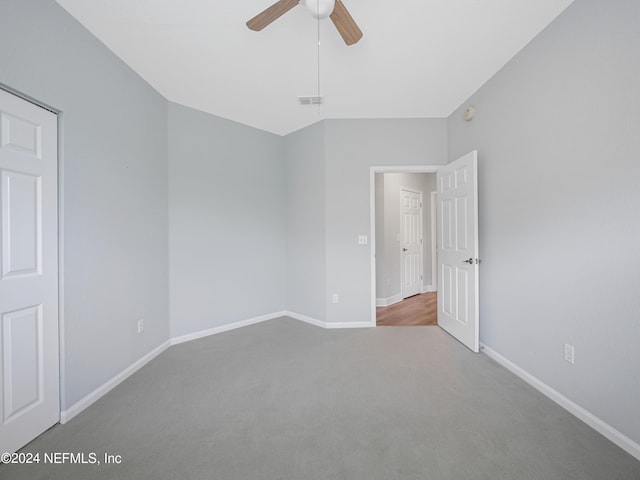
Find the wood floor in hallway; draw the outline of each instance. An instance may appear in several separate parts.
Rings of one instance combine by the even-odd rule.
[[[376,320],[377,326],[437,326],[437,292],[430,292],[413,296],[391,306],[376,308]]]

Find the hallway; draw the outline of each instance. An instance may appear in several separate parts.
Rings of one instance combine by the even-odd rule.
[[[386,307],[376,307],[376,322],[377,326],[437,326],[437,291],[417,295],[407,298],[400,302]]]

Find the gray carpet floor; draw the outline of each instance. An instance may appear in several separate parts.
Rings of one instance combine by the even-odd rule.
[[[437,327],[387,327],[353,330],[323,330],[285,317],[172,347],[67,424],[54,427],[21,450],[27,452],[95,453],[100,461],[105,453],[122,456],[121,464],[79,465],[0,465],[1,479],[203,479],[240,480],[311,479],[550,480],[640,480],[640,462],[484,355],[474,355]]]

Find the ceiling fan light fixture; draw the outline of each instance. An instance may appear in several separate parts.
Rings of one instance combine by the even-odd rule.
[[[352,45],[358,42],[363,36],[362,32],[341,0],[277,0],[275,3],[245,23],[248,28],[254,31],[260,31],[267,26],[295,7],[301,4],[316,18],[323,18],[330,17],[332,22],[347,45]],[[318,32],[320,28],[320,24],[318,21]]]
[[[329,17],[333,11],[335,6],[335,0],[302,0],[302,2],[307,9],[314,18],[319,19],[317,18],[323,19]]]

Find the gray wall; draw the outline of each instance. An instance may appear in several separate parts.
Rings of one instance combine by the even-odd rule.
[[[66,409],[167,339],[169,335],[168,305],[167,186],[167,148],[166,101],[117,58],[52,0],[2,0],[0,11],[0,83],[63,111],[60,167],[63,172],[60,194],[64,204],[62,215],[64,294],[61,305],[64,316],[64,384],[62,408]],[[137,320],[145,318],[145,332],[137,334]]]
[[[284,137],[285,147],[287,198],[287,232],[286,236],[287,254],[287,291],[286,302],[288,310],[300,314],[322,321],[326,320],[325,265],[325,238],[324,123],[320,122]]]
[[[279,311],[285,310],[285,236],[286,232],[284,150],[282,138],[278,136],[185,107],[169,103],[169,163],[170,193],[169,197],[170,289],[171,334],[175,337]]]
[[[447,119],[384,119],[380,120],[325,120],[325,152],[326,282],[327,322],[369,322],[371,318],[371,282],[373,273],[370,264],[370,245],[358,245],[358,235],[370,235],[370,166],[412,166],[445,164],[447,160]],[[340,304],[331,304],[331,296],[334,292],[340,295]]]
[[[638,414],[640,350],[637,343],[640,336],[640,232],[638,225],[640,162],[640,91],[640,3],[636,0],[578,0],[448,119],[450,160],[472,149],[479,149],[481,286],[481,341],[634,440],[640,443],[640,418]],[[575,367],[563,361],[563,343],[575,345]],[[462,109],[472,103],[477,109],[475,121],[463,122]]]
[[[637,80],[640,76],[640,3],[634,0],[578,0],[447,120],[328,120],[284,139],[167,102],[52,0],[2,0],[0,23],[0,82],[61,110],[62,139],[61,178],[63,257],[64,378],[63,408],[67,408],[169,338],[169,295],[173,335],[186,334],[288,308],[330,322],[367,322],[371,319],[369,246],[356,245],[358,234],[370,235],[369,198],[370,165],[442,165],[450,160],[476,148],[480,153],[481,341],[639,443],[640,420],[635,407],[640,394],[638,339],[640,335],[640,259],[638,231],[640,124]],[[562,344],[576,346],[576,366],[562,362]],[[462,122],[462,108],[473,103],[478,112],[474,122]],[[145,317],[145,333],[136,334],[136,320]],[[340,294],[340,304],[329,303],[332,292]],[[168,186],[168,157],[172,182]]]
[[[382,178],[382,187],[383,198],[381,203],[384,232],[376,237],[376,274],[377,298],[385,299],[401,294],[401,260],[400,243],[397,238],[401,231],[401,199],[400,192],[401,188],[410,188],[422,192],[423,196],[422,232],[423,238],[423,276],[422,287],[431,286],[432,269],[431,246],[431,206],[430,193],[436,190],[436,173],[386,173],[375,175]],[[376,221],[380,220],[379,206],[376,204]],[[384,244],[383,250],[378,247],[379,240]],[[376,231],[379,226],[376,222]]]

